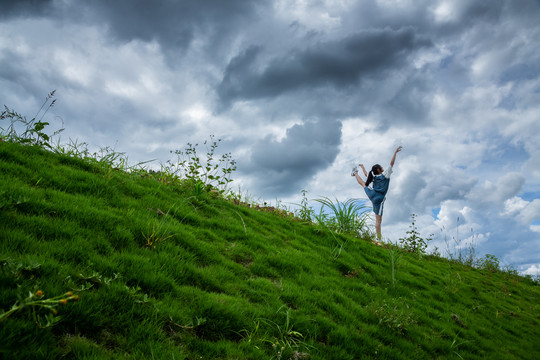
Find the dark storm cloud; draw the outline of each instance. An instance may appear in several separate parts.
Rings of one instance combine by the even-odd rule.
[[[482,22],[490,24],[496,24],[503,25],[502,21],[506,21],[509,19],[527,22],[532,20],[537,22],[537,16],[540,9],[540,1],[536,0],[509,0],[476,1],[462,0],[454,3],[456,15],[456,21],[452,22],[452,27],[457,31],[462,33],[465,26],[467,28],[477,26]]]
[[[341,142],[341,121],[318,119],[305,121],[304,123],[295,125],[288,129],[285,138],[280,141],[273,140],[268,137],[254,145],[252,152],[252,164],[258,174],[258,182],[257,187],[269,194],[282,195],[298,192],[302,185],[307,183],[312,176],[320,170],[329,166],[335,159],[339,151],[339,146]]]
[[[39,16],[50,12],[51,5],[53,0],[5,0],[0,2],[0,18],[17,17],[28,17]]]
[[[111,36],[118,41],[128,42],[135,39],[146,41],[156,40],[161,44],[164,51],[168,53],[187,48],[201,32],[211,37],[215,43],[225,34],[237,30],[235,24],[241,20],[250,21],[256,10],[264,6],[266,1],[255,2],[243,0],[199,0],[195,1],[177,0],[160,1],[146,0],[104,0],[82,1],[28,0],[0,1],[0,16],[9,17],[37,17],[45,15],[65,21],[85,22],[107,26]]]
[[[431,41],[418,35],[410,28],[397,30],[386,29],[365,30],[336,41],[325,42],[271,60],[261,67],[257,60],[262,56],[263,48],[258,46],[251,47],[231,60],[225,71],[223,79],[216,90],[225,106],[238,99],[253,99],[279,96],[284,93],[302,89],[329,85],[338,88],[355,86],[362,77],[374,77],[387,70],[397,68],[405,63],[411,53],[420,48],[431,46]]]
[[[422,126],[429,122],[428,116],[430,109],[431,94],[433,93],[433,85],[427,81],[424,74],[415,74],[413,71],[406,80],[402,83],[400,87],[395,90],[395,94],[392,98],[378,106],[378,111],[380,115],[380,129],[386,129],[390,126],[400,123],[404,123],[410,126],[414,124]]]
[[[216,34],[226,31],[228,27],[233,27],[233,23],[239,19],[252,13],[260,3],[241,0],[165,1],[159,1],[159,6],[155,1],[145,0],[99,0],[87,4],[91,9],[95,17],[108,24],[112,33],[122,40],[140,39],[146,41],[155,40],[175,48],[183,48],[189,45],[194,38],[197,31],[203,30]]]
[[[9,95],[3,97],[13,96],[25,99],[32,99],[37,103],[41,103],[46,95],[58,86],[61,86],[61,82],[55,74],[47,69],[42,69],[38,68],[32,69],[28,69],[27,65],[16,52],[11,49],[5,49],[0,57],[0,87],[4,87]],[[1,104],[4,105],[12,105],[10,104]]]

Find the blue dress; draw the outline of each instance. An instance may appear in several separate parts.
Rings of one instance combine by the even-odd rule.
[[[371,201],[373,206],[373,212],[378,215],[382,216],[383,212],[384,203],[387,192],[389,188],[390,177],[387,178],[384,173],[379,175],[375,175],[373,179],[373,189],[367,186],[363,189]]]

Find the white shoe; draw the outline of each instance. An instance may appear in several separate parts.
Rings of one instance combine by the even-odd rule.
[[[353,168],[351,174],[351,176],[355,176],[358,172],[358,170],[356,166],[354,167]]]

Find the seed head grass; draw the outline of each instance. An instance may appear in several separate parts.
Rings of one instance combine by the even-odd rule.
[[[420,257],[403,249],[390,256],[388,247],[375,245],[356,228],[329,229],[303,219],[251,208],[182,181],[168,181],[143,170],[116,169],[106,163],[40,148],[0,141],[0,353],[0,357],[19,359],[95,358],[126,359],[371,359],[527,359],[540,357],[540,286],[530,279],[489,267],[481,268],[430,255]],[[340,244],[340,253],[336,256],[336,244]]]

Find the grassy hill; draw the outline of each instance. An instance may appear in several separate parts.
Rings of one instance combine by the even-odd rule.
[[[197,188],[187,182],[165,183],[156,176],[142,171],[128,173],[96,161],[52,153],[36,147],[0,142],[0,358],[12,359],[318,359],[540,359],[540,287],[536,281],[488,267],[480,269],[432,256],[423,256],[388,247],[381,247],[354,237],[334,233],[273,211],[258,211]],[[341,253],[335,253],[337,243],[344,244]]]

